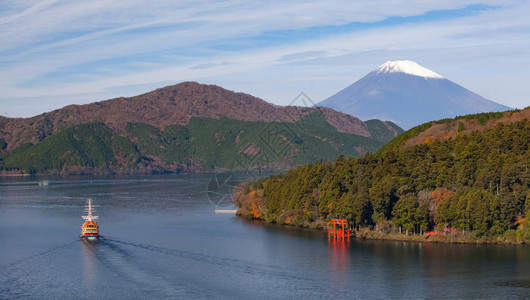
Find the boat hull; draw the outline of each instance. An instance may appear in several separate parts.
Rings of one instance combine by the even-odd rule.
[[[80,236],[80,238],[85,239],[91,240],[95,240],[99,239],[99,236]]]

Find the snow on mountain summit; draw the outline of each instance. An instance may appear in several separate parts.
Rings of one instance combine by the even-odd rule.
[[[428,78],[432,78],[443,79],[444,77],[420,65],[415,62],[408,60],[402,60],[398,61],[388,61],[377,68],[376,73],[404,73],[417,76]]]
[[[456,117],[461,115],[510,110],[507,106],[491,101],[411,61],[388,61],[349,86],[315,105],[324,106],[353,115],[362,120],[378,119],[391,121],[405,129],[409,129],[413,127],[430,121]]]

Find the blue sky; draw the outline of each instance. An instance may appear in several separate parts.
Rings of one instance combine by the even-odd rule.
[[[489,99],[513,107],[521,108],[530,105],[530,3],[526,1],[418,1],[238,1],[144,1],[128,0],[54,1],[0,0],[0,115],[12,117],[28,117],[71,104],[81,104],[123,96],[131,96],[183,81],[193,80],[251,94],[276,104],[287,105],[303,90],[314,102],[321,101],[356,81],[388,60],[410,59]]]

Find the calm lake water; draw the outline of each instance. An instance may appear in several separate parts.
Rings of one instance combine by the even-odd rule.
[[[226,188],[212,189],[212,174],[132,177],[5,178],[0,178],[0,298],[66,299],[195,298],[235,299],[278,298],[498,298],[509,299],[530,297],[530,246],[453,245],[374,241],[329,242],[324,233],[295,230],[249,222],[230,214],[214,214],[214,204],[227,204]],[[97,210],[102,237],[99,241],[89,242],[79,239],[86,198],[92,198]]]

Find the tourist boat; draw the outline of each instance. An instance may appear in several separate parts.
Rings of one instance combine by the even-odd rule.
[[[81,229],[81,238],[94,239],[98,239],[99,237],[99,228],[97,222],[98,216],[93,216],[92,214],[94,210],[92,205],[91,203],[91,199],[89,198],[85,207],[85,208],[87,212],[87,216],[82,216],[82,217],[85,221],[82,226]]]

